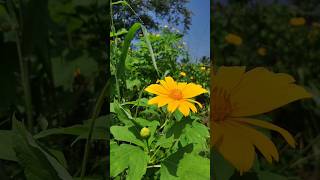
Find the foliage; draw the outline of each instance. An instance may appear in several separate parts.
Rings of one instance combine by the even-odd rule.
[[[199,96],[199,100],[205,107],[197,113],[192,113],[189,117],[184,117],[178,109],[173,113],[169,113],[166,107],[158,108],[157,106],[148,104],[149,97],[144,90],[149,85],[167,76],[172,76],[173,78],[183,82],[193,82],[201,84],[206,88],[209,89],[208,78],[208,64],[189,63],[188,53],[182,40],[183,34],[165,27],[158,33],[150,33],[145,30],[143,25],[135,23],[128,29],[119,28],[114,27],[111,36],[111,73],[114,80],[113,87],[116,91],[110,97],[114,100],[111,104],[111,111],[113,116],[110,129],[111,136],[110,147],[110,175],[115,179],[182,179],[190,178],[205,179],[210,179],[209,152],[208,142],[209,138],[209,130],[205,123],[208,116],[208,105],[209,100],[208,95]],[[180,74],[184,71],[184,77]],[[142,28],[142,33],[140,33],[140,28]]]
[[[147,0],[136,0],[134,1],[116,1],[112,2],[117,5],[113,7],[114,14],[113,18],[115,23],[115,29],[120,29],[123,27],[130,27],[133,23],[138,22],[143,22],[148,28],[157,30],[159,28],[159,24],[161,23],[157,17],[170,24],[175,25],[184,25],[184,31],[189,30],[191,23],[191,18],[192,12],[188,9],[187,4],[190,0],[173,0],[169,1]],[[123,4],[120,7],[119,4]]]
[[[0,81],[2,88],[0,94],[1,101],[0,106],[0,136],[1,142],[0,161],[0,179],[28,179],[32,180],[39,179],[107,179],[106,167],[107,125],[108,111],[105,104],[106,88],[108,66],[106,66],[107,51],[104,39],[109,21],[108,16],[105,11],[109,5],[108,1],[101,0],[93,1],[63,0],[29,0],[23,1],[8,0],[0,2],[0,51],[2,63],[0,69]],[[96,103],[98,95],[102,93],[99,103]],[[88,147],[92,147],[92,151],[84,152]],[[83,158],[85,153],[90,158]],[[85,168],[87,163],[89,168]]]

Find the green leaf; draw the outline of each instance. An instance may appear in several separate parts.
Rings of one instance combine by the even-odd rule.
[[[13,135],[14,135],[12,131],[6,130],[1,130],[0,133],[0,159],[13,161],[17,161],[17,158],[13,149],[13,144],[14,142],[12,140]]]
[[[174,180],[179,179],[178,176],[178,172],[177,174],[179,164],[183,157],[185,153],[189,153],[192,152],[193,148],[193,146],[194,145],[190,144],[184,147],[180,147],[178,151],[172,154],[168,157],[161,163],[160,174],[161,174],[160,177],[161,180]]]
[[[143,32],[146,43],[149,50],[150,55],[153,63],[153,65],[157,73],[158,77],[160,77],[159,70],[158,70],[156,62],[154,53],[150,42],[147,30],[145,27],[146,26],[141,25],[141,28]]]
[[[215,180],[229,180],[232,175],[233,175],[234,171],[234,167],[225,160],[221,154],[216,151],[212,149],[211,150],[211,157],[213,157],[211,160],[211,166],[213,169],[213,175],[215,178]]]
[[[136,88],[140,88],[141,84],[141,81],[139,79],[135,79],[133,80],[126,80],[126,83],[127,89],[132,90],[136,87]]]
[[[111,134],[113,135],[115,139],[119,141],[123,141],[133,143],[144,148],[145,148],[145,144],[142,140],[138,138],[139,136],[139,132],[140,130],[134,128],[136,127],[118,126],[112,126],[110,129]]]
[[[64,155],[62,151],[57,150],[49,148],[48,149],[48,150],[58,161],[61,165],[63,165],[64,168],[67,168],[68,167],[67,162]]]
[[[121,29],[116,32],[117,33],[111,32],[110,33],[110,37],[113,37],[122,35],[127,33],[128,31],[124,28]]]
[[[210,178],[210,160],[197,155],[191,154],[186,154],[180,162],[179,165],[177,174],[180,179],[190,179],[205,180],[209,180]]]
[[[288,178],[284,176],[283,176],[273,173],[266,171],[259,171],[257,172],[259,179],[260,180],[288,180]]]
[[[46,151],[38,145],[31,135],[25,128],[22,123],[14,119],[13,120],[13,130],[14,134],[13,138],[14,146],[14,150],[18,159],[20,163],[24,169],[27,180],[44,180],[42,179],[51,180],[72,180],[71,176],[63,166],[53,157]]]
[[[131,112],[123,107],[117,102],[119,101],[114,101],[113,104],[113,109],[114,111],[117,115],[118,119],[126,125],[133,125],[132,119],[133,119],[131,115]]]
[[[160,136],[160,138],[156,141],[156,145],[155,145],[156,147],[161,146],[159,147],[167,148],[171,147],[171,146],[174,142],[174,138],[173,136],[169,137],[164,136]]]
[[[120,59],[117,65],[117,73],[116,71],[117,77],[118,79],[122,79],[123,82],[125,82],[125,63],[127,56],[128,52],[131,42],[135,36],[135,33],[140,29],[141,25],[140,23],[134,23],[136,24],[132,25],[125,37],[124,42],[121,53]]]
[[[148,155],[140,148],[138,147],[126,144],[123,144],[119,146],[114,144],[111,148],[110,153],[110,176],[115,177],[126,169],[128,168],[127,176],[126,180],[140,180],[146,172],[147,166],[149,159]]]
[[[173,114],[176,120],[179,121],[183,118],[183,114],[178,110],[176,110],[176,112],[175,110]]]
[[[183,130],[183,134],[181,136],[181,141],[182,145],[184,145],[192,143],[199,145],[197,149],[198,149],[196,153],[199,151],[204,150],[208,148],[207,141],[208,140],[210,136],[208,127],[196,121],[193,121],[192,124],[186,124],[186,126]]]
[[[79,136],[78,138],[80,139],[84,139],[87,138],[89,132],[90,126],[87,120],[86,123],[82,125],[76,125],[68,127],[62,128],[55,128],[49,129],[42,131],[34,136],[34,138],[38,139],[46,137],[52,135],[59,134],[63,134]],[[97,117],[93,133],[93,139],[104,140],[108,139],[107,138],[108,127],[107,126],[107,116],[102,116],[98,118]]]

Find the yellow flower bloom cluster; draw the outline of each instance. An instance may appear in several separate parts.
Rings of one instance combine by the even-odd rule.
[[[301,26],[305,24],[306,22],[305,18],[301,17],[294,17],[296,18],[291,18],[289,22],[290,25],[295,26]]]
[[[252,167],[255,157],[255,149],[259,150],[268,162],[279,161],[279,155],[276,147],[270,139],[255,128],[256,127],[264,128],[275,131],[281,134],[291,147],[295,147],[295,141],[291,134],[284,129],[265,121],[250,117],[268,112],[294,101],[304,98],[308,98],[312,96],[303,88],[294,84],[294,79],[289,75],[280,73],[276,74],[271,72],[264,68],[255,68],[245,73],[245,67],[220,67],[217,73],[212,76],[211,101],[211,119],[210,123],[211,135],[211,145],[228,161],[237,169],[242,173],[247,171]]]
[[[158,95],[157,96],[149,100],[147,104],[156,104],[160,107],[167,105],[168,111],[172,113],[177,109],[185,116],[189,116],[190,110],[193,112],[197,112],[197,109],[193,103],[197,103],[201,109],[202,105],[198,102],[192,99],[194,97],[204,93],[209,92],[203,88],[199,85],[193,83],[189,83],[175,82],[172,77],[168,76],[170,77],[165,77],[165,80],[159,80],[159,84],[152,84],[144,90],[150,93]]]
[[[242,44],[242,38],[239,36],[235,34],[230,33],[225,37],[225,41],[230,44],[238,46]]]

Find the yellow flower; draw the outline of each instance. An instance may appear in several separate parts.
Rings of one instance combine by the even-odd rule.
[[[203,71],[207,70],[206,69],[205,65],[204,67],[203,65],[200,69]]]
[[[160,84],[153,84],[148,87],[144,90],[150,93],[158,95],[148,101],[148,104],[158,104],[158,108],[164,106],[168,104],[167,108],[169,112],[173,112],[177,109],[185,116],[189,116],[190,110],[190,108],[192,112],[197,112],[197,109],[193,103],[194,103],[198,104],[201,109],[202,105],[198,102],[192,99],[190,99],[194,97],[204,93],[207,93],[208,91],[204,89],[199,85],[193,83],[189,83],[175,82],[172,77],[168,76],[170,77],[165,77],[165,80],[160,80]]]
[[[181,76],[185,77],[186,75],[186,73],[184,72],[180,72],[180,76]]]
[[[191,76],[190,79],[193,80],[194,78],[195,77]]]
[[[257,53],[261,56],[266,56],[267,52],[267,49],[263,47],[260,47],[257,51]]]
[[[230,33],[225,37],[225,41],[230,44],[232,44],[238,46],[242,44],[242,38],[239,36],[235,34]]]
[[[305,24],[306,22],[305,18],[301,17],[294,17],[296,18],[291,18],[289,22],[291,24],[289,25],[296,26],[301,26]]]
[[[279,155],[276,147],[270,139],[255,128],[257,127],[264,128],[279,132],[291,147],[295,147],[295,141],[291,134],[284,129],[265,121],[256,119],[250,117],[268,112],[294,101],[304,98],[308,98],[312,96],[303,88],[295,84],[293,78],[286,74],[280,73],[276,74],[271,72],[264,68],[255,68],[245,73],[245,67],[222,67],[212,76],[211,103],[211,121],[210,125],[211,130],[211,145],[228,161],[238,170],[242,173],[249,170],[252,166],[255,158],[255,148],[257,148],[270,164],[273,160],[278,161]]]

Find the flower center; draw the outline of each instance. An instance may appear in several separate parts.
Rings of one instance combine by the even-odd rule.
[[[171,98],[178,100],[182,99],[183,97],[181,90],[177,89],[172,89],[169,95]]]
[[[230,100],[230,94],[224,90],[216,87],[214,88],[213,88],[211,96],[212,96],[212,100],[213,100],[211,109],[212,113],[212,117],[214,121],[223,121],[231,114],[232,110],[232,106]]]

